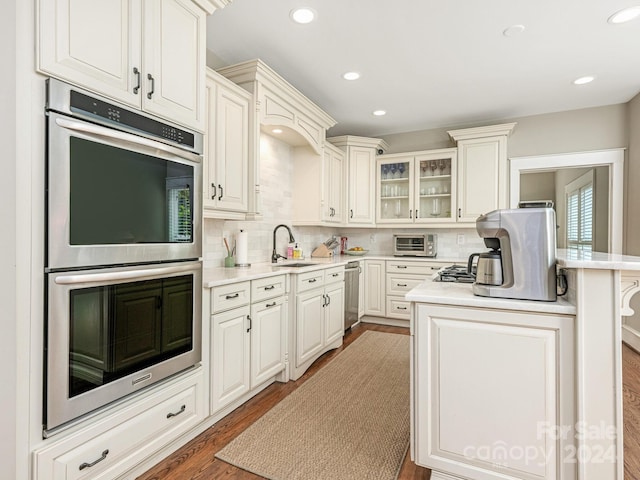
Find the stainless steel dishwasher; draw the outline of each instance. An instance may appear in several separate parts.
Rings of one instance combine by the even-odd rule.
[[[352,261],[347,263],[345,270],[345,288],[344,327],[345,331],[352,327],[358,320],[359,302],[359,283],[360,263],[359,261]]]

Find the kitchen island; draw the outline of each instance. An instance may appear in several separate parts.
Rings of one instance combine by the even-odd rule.
[[[422,283],[405,296],[412,302],[411,441],[412,459],[418,464],[432,469],[432,479],[600,479],[623,480],[621,337],[621,314],[630,315],[629,300],[640,288],[640,258],[613,254],[571,252],[559,250],[557,263],[568,277],[568,292],[555,303],[478,297],[472,294],[470,285],[430,282]]]

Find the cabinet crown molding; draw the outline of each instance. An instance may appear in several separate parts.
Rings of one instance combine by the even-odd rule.
[[[279,96],[290,104],[296,106],[325,129],[329,129],[338,122],[321,109],[267,65],[261,59],[256,59],[218,69],[217,72],[251,92],[255,94],[256,82],[262,85],[273,92],[277,92]]]
[[[192,0],[193,3],[197,5],[209,15],[210,15],[217,9],[221,9],[229,4],[234,0]]]
[[[340,148],[352,146],[358,147],[373,148],[385,151],[389,149],[389,145],[382,139],[348,135],[344,135],[327,138],[327,141]]]
[[[517,124],[515,123],[510,123],[495,125],[453,130],[447,131],[451,138],[456,141],[486,137],[505,135],[503,136],[509,136]]]

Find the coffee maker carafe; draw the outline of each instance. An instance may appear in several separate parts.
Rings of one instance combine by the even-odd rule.
[[[499,240],[492,238],[485,238],[484,241],[486,246],[490,248],[489,252],[475,253],[471,254],[468,260],[467,272],[475,277],[477,283],[487,285],[502,285],[503,281],[502,264],[501,254],[499,248]],[[474,268],[474,261],[476,257],[478,260]]]
[[[473,293],[480,296],[547,301],[556,301],[556,228],[555,211],[551,208],[523,208],[517,209],[497,210],[481,216],[476,221],[476,229],[486,246],[492,250],[478,255],[478,264],[476,274],[476,281],[472,286]],[[495,273],[499,264],[500,274]],[[473,262],[473,254],[469,261]]]

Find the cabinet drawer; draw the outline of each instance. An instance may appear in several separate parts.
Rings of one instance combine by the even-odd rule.
[[[400,273],[418,275],[423,275],[426,277],[435,274],[441,267],[451,265],[447,263],[426,262],[413,262],[391,261],[386,261],[386,273]]]
[[[252,281],[251,284],[251,301],[254,302],[283,295],[286,290],[286,275],[279,275]]]
[[[403,275],[393,274],[387,274],[386,285],[386,291],[387,295],[402,296],[415,287],[429,279],[422,276]]]
[[[410,318],[410,308],[411,302],[407,301],[402,297],[393,297],[387,296],[386,313],[387,317],[398,319],[409,320]]]
[[[324,286],[324,278],[325,270],[318,270],[297,275],[296,283],[297,289],[297,293],[303,292],[309,290],[320,287]]]
[[[249,281],[246,281],[212,288],[211,297],[211,313],[215,313],[235,308],[239,306],[250,304],[250,294],[251,290]]]
[[[337,267],[333,267],[325,270],[325,284],[327,284],[342,281],[344,280],[344,276],[345,270],[344,266]]]
[[[201,371],[197,376],[169,387],[159,395],[143,400],[132,407],[103,421],[96,421],[88,430],[83,430],[36,453],[36,478],[51,480],[77,480],[81,479],[106,480],[116,478],[159,449],[163,447],[199,423],[205,416],[202,387],[203,378]]]

